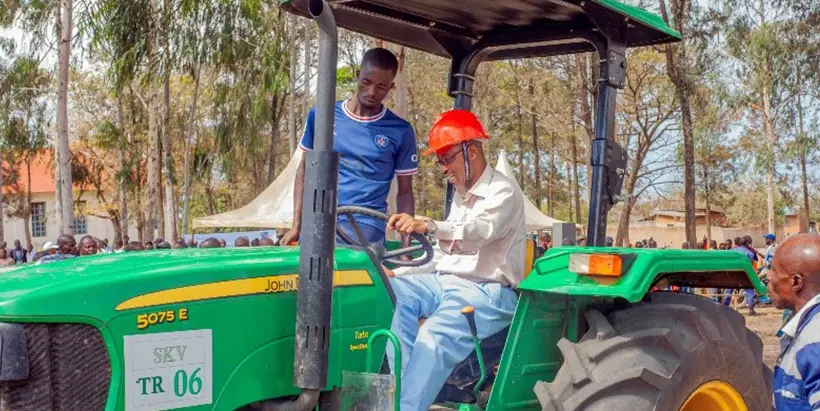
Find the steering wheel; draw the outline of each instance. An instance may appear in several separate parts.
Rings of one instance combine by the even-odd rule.
[[[337,208],[337,216],[345,216],[356,235],[357,239],[353,239],[339,227],[335,231],[345,244],[367,248],[372,251],[380,262],[386,262],[394,265],[398,267],[415,267],[424,265],[432,261],[434,253],[432,245],[424,235],[416,233],[409,234],[412,238],[419,242],[419,245],[400,248],[392,251],[387,251],[382,247],[375,247],[370,245],[366,239],[359,225],[354,216],[356,214],[372,217],[387,222],[389,218],[386,214],[368,208],[356,206],[345,206]],[[409,261],[405,261],[397,258],[404,255],[408,255],[419,250],[423,250],[424,254],[420,257]]]

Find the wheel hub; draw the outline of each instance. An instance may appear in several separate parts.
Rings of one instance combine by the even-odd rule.
[[[749,411],[740,393],[732,386],[726,382],[718,381],[710,381],[698,387],[686,400],[679,411]]]

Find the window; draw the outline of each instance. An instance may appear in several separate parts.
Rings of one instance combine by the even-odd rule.
[[[85,213],[86,205],[86,201],[76,201],[75,204],[75,212],[74,217],[72,223],[72,228],[75,234],[79,235],[83,235],[87,234],[87,222]]]
[[[36,203],[31,203],[31,229],[33,237],[44,237],[47,235],[46,228],[45,202],[38,202]]]

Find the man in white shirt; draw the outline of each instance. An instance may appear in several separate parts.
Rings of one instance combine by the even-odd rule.
[[[439,167],[456,190],[449,217],[444,221],[424,221],[407,214],[392,215],[387,226],[403,234],[417,233],[435,236],[443,255],[436,265],[434,273],[398,276],[390,280],[396,296],[396,306],[392,326],[401,343],[403,363],[401,401],[401,411],[427,411],[457,364],[467,358],[474,349],[468,324],[460,310],[467,306],[474,306],[478,337],[486,338],[502,330],[510,324],[517,304],[517,295],[514,290],[524,278],[525,240],[524,197],[513,181],[488,165],[481,142],[488,138],[478,120],[472,113],[461,110],[452,110],[441,114],[431,129],[427,154],[436,153]],[[418,320],[423,317],[427,318],[421,327]],[[388,349],[388,355],[392,361],[392,350]]]

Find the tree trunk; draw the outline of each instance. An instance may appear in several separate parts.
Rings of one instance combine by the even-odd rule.
[[[681,114],[682,118],[684,139],[683,143],[684,149],[684,195],[685,227],[687,242],[691,244],[697,241],[696,234],[695,207],[695,198],[696,194],[695,187],[694,164],[694,139],[692,125],[692,118],[689,97],[689,90],[683,92],[679,92],[679,96],[681,103]]]
[[[771,103],[771,71],[767,64],[761,74],[764,80],[761,86],[762,92],[762,102],[764,130],[766,141],[766,152],[767,156],[766,160],[767,182],[767,223],[769,232],[774,233],[776,229],[775,212],[775,187],[774,176],[776,163],[775,158],[775,147],[776,141],[772,116]],[[759,5],[760,27],[765,27],[766,22],[765,1],[760,0]]]
[[[276,175],[276,155],[278,147],[279,133],[280,135],[278,116],[279,118],[279,96],[275,93],[271,100],[271,142],[268,156],[267,185],[269,185],[273,182]]]
[[[550,217],[554,217],[554,187],[555,179],[556,157],[556,149],[555,145],[556,139],[556,132],[550,132],[550,158],[548,176],[548,195],[547,200],[548,214]]]
[[[690,98],[692,91],[690,81],[686,76],[687,70],[687,59],[684,45],[667,45],[665,49],[667,74],[675,87],[677,96],[680,102],[683,133],[684,163],[684,202],[686,242],[690,244],[696,243],[695,201],[694,144]],[[672,0],[672,13],[675,17],[674,26],[679,33],[684,33],[686,20],[690,17],[685,14],[689,7],[683,4],[686,0]],[[664,0],[659,0],[662,19],[669,26],[669,18]]]
[[[177,230],[177,210],[176,197],[174,187],[174,172],[172,140],[170,133],[169,121],[170,117],[169,86],[169,73],[166,72],[164,83],[163,114],[163,131],[162,136],[164,160],[165,182],[165,228],[164,233],[160,236],[168,236],[167,240],[173,241],[177,239],[178,235]]]
[[[711,204],[711,192],[709,176],[708,167],[704,165],[703,170],[704,188],[704,192],[706,219],[706,233],[708,244],[711,244],[712,238],[712,227]]]
[[[3,154],[1,149],[0,151],[0,243],[5,242],[4,235],[4,218],[5,214],[4,209],[4,181]]]
[[[618,228],[616,235],[615,242],[616,246],[623,246],[624,242],[629,245],[629,225],[632,208],[634,207],[636,200],[634,193],[638,177],[643,161],[643,155],[639,153],[631,161],[629,174],[624,185],[624,207],[621,213]]]
[[[630,242],[629,233],[629,226],[632,209],[634,205],[634,199],[630,196],[625,199],[623,203],[623,209],[620,216],[615,241],[615,245],[619,247],[625,246],[629,246]]]
[[[158,138],[156,106],[156,93],[152,92],[149,98],[149,126],[148,137],[149,141],[148,156],[146,175],[146,183],[147,187],[146,194],[147,199],[145,213],[145,223],[147,231],[141,239],[145,242],[153,239],[155,220],[161,201],[157,199],[161,194],[159,188],[159,178],[157,165],[159,164],[158,153]]]
[[[119,233],[119,239],[128,235],[128,203],[127,199],[128,189],[128,180],[130,173],[127,163],[127,148],[131,140],[130,136],[131,130],[126,125],[124,118],[122,103],[122,95],[120,94],[117,100],[118,104],[117,108],[118,120],[121,133],[120,137],[118,155],[119,183],[120,219],[120,227],[116,227],[115,231]]]
[[[394,103],[393,108],[394,113],[405,119],[406,119],[408,114],[407,99],[407,86],[406,71],[404,70],[405,60],[405,48],[394,44],[391,44],[390,50],[393,51],[397,58],[399,63],[397,73],[394,80],[395,86],[393,93],[393,99]]]
[[[573,185],[571,175],[571,167],[569,163],[567,163],[566,166],[567,183],[568,203],[568,212],[569,216],[568,221],[574,221],[573,212]]]
[[[303,108],[302,115],[303,113],[303,118],[307,118],[310,108],[310,98],[311,94],[310,85],[311,81],[310,76],[312,49],[311,45],[312,23],[310,22],[305,22],[304,33],[304,68],[303,72],[304,78],[304,85],[303,100],[302,104]]]
[[[770,115],[770,105],[768,88],[764,88],[763,93],[763,110],[764,130],[766,137],[766,143],[767,159],[766,163],[767,179],[767,224],[769,232],[774,233],[776,228],[775,215],[775,184],[774,180],[775,166],[775,139],[773,127]]]
[[[574,132],[570,136],[571,143],[572,165],[572,179],[574,194],[575,222],[581,225],[580,192],[578,170],[578,157],[577,136]]]
[[[177,207],[176,194],[174,191],[174,158],[173,141],[171,138],[171,129],[170,125],[171,117],[170,67],[167,35],[163,36],[165,43],[166,62],[162,88],[162,144],[163,162],[165,174],[165,208],[164,219],[165,223],[163,232],[159,233],[161,237],[168,241],[173,241],[177,239]],[[169,9],[168,0],[165,0],[165,10]]]
[[[154,239],[154,226],[162,227],[163,222],[155,220],[162,208],[161,187],[161,172],[159,152],[160,148],[160,133],[161,121],[159,117],[160,113],[160,90],[161,86],[157,81],[158,76],[153,74],[149,83],[148,109],[148,143],[147,166],[147,202],[145,212],[145,231],[141,239],[144,243]],[[158,54],[160,46],[159,31],[160,21],[159,0],[151,0],[149,13],[152,18],[152,26],[149,32],[148,45],[148,53],[149,67],[158,67]]]
[[[71,155],[69,146],[67,102],[71,44],[73,29],[73,0],[60,0],[56,14],[58,26],[58,78],[57,101],[57,135],[56,154],[57,198],[57,216],[61,233],[70,234],[74,233],[72,225],[74,215],[71,167]]]
[[[290,26],[290,42],[289,65],[289,98],[288,107],[289,153],[292,155],[297,148],[298,143],[297,136],[296,105],[297,93],[296,81],[297,69],[296,71],[298,48],[296,34],[297,20],[295,15],[289,16]]]
[[[215,194],[214,193],[210,183],[210,179],[209,178],[205,185],[206,203],[208,207],[209,214],[213,215],[217,213]]]
[[[529,96],[531,104],[532,136],[534,163],[533,165],[534,169],[535,195],[535,205],[541,210],[542,190],[540,178],[541,173],[540,164],[540,153],[538,143],[538,135],[537,118],[535,100],[536,99],[534,81],[531,75],[529,82]]]
[[[199,56],[197,60],[196,76],[192,101],[189,113],[188,126],[187,132],[185,137],[184,154],[184,167],[183,210],[182,233],[184,235],[189,233],[189,221],[191,197],[192,171],[192,166],[191,161],[192,151],[195,146],[196,136],[196,127],[195,129],[197,106],[202,66]]]
[[[587,159],[585,162],[586,174],[589,179],[592,174],[591,157],[591,145],[594,138],[594,127],[592,109],[590,102],[590,98],[594,101],[593,93],[597,92],[597,87],[589,87],[588,78],[590,71],[588,67],[588,63],[591,53],[587,53],[587,55],[579,54],[574,56],[575,67],[578,80],[576,87],[576,98],[580,105],[580,114],[581,122],[587,137],[586,141],[587,151]],[[587,184],[587,193],[588,197],[591,189],[591,184]],[[574,124],[576,119],[573,119]]]
[[[801,97],[802,89],[798,87],[796,103],[798,133],[799,139],[800,168],[801,178],[803,216],[804,220],[800,225],[802,232],[807,232],[811,219],[808,188],[807,165],[808,148],[805,143],[805,136],[803,117],[803,111]],[[800,74],[798,69],[797,75],[798,83],[800,83]]]
[[[523,115],[520,96],[519,95],[519,83],[516,77],[516,92],[515,96],[516,98],[517,120],[518,142],[518,158],[519,166],[518,181],[522,191],[525,191],[525,177],[524,154],[525,153],[523,138]]]
[[[118,241],[122,241],[121,225],[120,219],[116,216],[112,216],[110,220],[112,224],[112,228],[115,234],[115,236],[113,240],[115,245]]]
[[[32,245],[31,228],[31,206],[32,198],[31,185],[32,181],[31,174],[31,165],[32,159],[28,158],[26,161],[27,175],[26,197],[25,214],[25,219],[24,217],[25,225],[25,234],[27,247],[28,249]]]
[[[136,203],[135,214],[137,233],[137,240],[142,241],[145,237],[145,229],[147,212],[143,212],[142,199],[142,166],[141,161],[138,157],[134,162],[134,176],[135,180],[134,193],[134,198]]]

